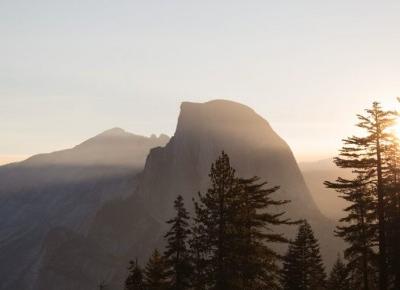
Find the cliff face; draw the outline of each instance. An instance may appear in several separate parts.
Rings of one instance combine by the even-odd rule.
[[[289,199],[293,202],[287,207],[292,216],[301,216],[303,212],[310,216],[322,217],[310,195],[290,148],[272,129],[268,123],[251,109],[241,104],[225,101],[213,101],[204,104],[188,103],[182,104],[176,132],[174,136],[165,148],[159,148],[152,151],[148,158],[139,183],[137,194],[142,199],[146,200],[146,206],[157,219],[161,219],[171,214],[171,201],[178,194],[182,194],[190,205],[191,198],[200,190],[204,190],[208,183],[208,174],[211,164],[223,150],[230,156],[233,167],[237,169],[239,175],[247,177],[257,175],[268,181],[272,185],[280,185],[281,189],[276,198]]]
[[[208,175],[211,164],[223,150],[229,154],[233,166],[239,175],[245,177],[256,175],[269,182],[270,186],[281,185],[280,189],[274,196],[278,199],[288,199],[292,201],[286,208],[288,215],[294,219],[305,218],[309,220],[321,242],[324,256],[329,264],[336,256],[336,251],[330,251],[333,241],[332,232],[334,225],[320,213],[308,191],[295,159],[288,145],[273,131],[268,122],[258,115],[249,107],[229,101],[218,100],[205,103],[183,103],[175,134],[165,147],[152,149],[147,159],[144,170],[140,175],[135,193],[126,199],[108,204],[99,211],[86,237],[89,240],[95,240],[100,246],[102,255],[117,255],[119,267],[103,272],[109,281],[110,286],[116,289],[122,285],[123,278],[112,273],[125,273],[128,260],[137,257],[143,264],[154,247],[163,248],[162,237],[166,229],[165,221],[171,217],[173,201],[178,194],[183,194],[188,209],[192,212],[192,198],[196,196],[198,191],[204,191],[208,185]],[[297,229],[293,227],[283,227],[278,230],[292,236]],[[41,271],[38,284],[41,290],[42,281],[48,281],[47,271]],[[58,274],[68,280],[66,266],[58,268]],[[53,266],[49,261],[44,261],[42,265],[45,269]],[[55,250],[54,257],[62,255]],[[86,288],[75,285],[76,290]],[[53,258],[53,263],[61,260]]]
[[[148,138],[125,132],[121,129],[114,128],[96,136],[73,148],[48,154],[37,155],[25,161],[0,167],[0,274],[2,278],[0,282],[0,289],[30,289],[36,278],[43,256],[48,234],[53,228],[60,227],[79,233],[86,233],[93,218],[98,209],[107,201],[129,196],[136,188],[136,174],[143,168],[146,157],[151,148],[165,144],[169,140],[165,136]]]
[[[208,173],[212,164],[223,149],[230,156],[231,162],[239,176],[248,177],[256,175],[267,181],[271,186],[280,185],[280,190],[275,194],[275,198],[292,201],[285,208],[288,215],[294,219],[308,219],[312,225],[321,241],[322,250],[328,263],[336,257],[336,251],[331,251],[332,245],[336,243],[332,233],[335,224],[320,213],[305,183],[296,161],[289,147],[284,140],[276,134],[267,121],[250,108],[241,104],[222,100],[217,100],[201,104],[197,103],[183,103],[181,109],[175,134],[168,144],[163,148],[154,149],[149,156],[139,182],[135,197],[145,202],[148,213],[162,224],[166,219],[172,215],[172,203],[177,194],[182,194],[186,201],[187,207],[192,211],[192,198],[196,196],[197,192],[206,190],[209,180]],[[297,229],[296,227],[283,227],[278,230],[292,236]]]

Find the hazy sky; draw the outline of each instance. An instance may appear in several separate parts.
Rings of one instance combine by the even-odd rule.
[[[0,0],[0,159],[51,151],[72,146],[106,129],[117,126],[138,134],[164,133],[171,135],[175,129],[180,102],[187,100],[201,102],[216,98],[223,98],[242,102],[252,107],[272,124],[273,128],[290,144],[298,160],[313,160],[334,155],[341,144],[340,139],[352,133],[356,115],[375,98],[385,103],[393,102],[400,92],[400,1],[215,1],[115,1]]]

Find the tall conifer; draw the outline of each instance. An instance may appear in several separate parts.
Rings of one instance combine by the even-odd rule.
[[[236,242],[234,235],[236,229],[232,223],[234,220],[237,208],[233,205],[239,189],[238,181],[235,175],[235,171],[230,165],[229,157],[223,151],[221,155],[211,167],[211,171],[209,175],[211,184],[205,195],[198,193],[198,201],[195,202],[195,210],[196,214],[194,231],[197,241],[193,241],[191,245],[201,246],[204,251],[198,253],[199,262],[203,267],[195,272],[201,272],[206,279],[205,285],[198,285],[198,287],[209,287],[212,289],[235,289],[236,281],[237,277],[236,273],[232,273],[233,268],[234,258],[232,249],[236,248],[234,244]]]
[[[400,146],[398,136],[392,135],[391,142],[387,147],[385,159],[387,166],[387,173],[385,177],[386,199],[386,229],[388,265],[390,277],[389,282],[389,288],[400,289]]]
[[[292,224],[289,220],[282,217],[285,212],[277,212],[275,208],[287,203],[288,201],[273,200],[271,196],[279,187],[265,188],[267,182],[261,182],[258,177],[246,179],[236,177],[235,170],[231,167],[228,155],[223,153],[212,166],[210,176],[211,184],[206,194],[199,194],[199,199],[195,204],[196,215],[190,244],[193,258],[195,289],[216,289],[220,290],[229,289],[233,290],[262,289],[278,289],[279,278],[279,269],[276,261],[281,257],[270,247],[270,243],[283,243],[288,241],[283,235],[272,231],[274,226],[284,224]]]
[[[358,176],[351,180],[340,178],[335,182],[324,182],[328,187],[332,188],[341,193],[341,197],[349,203],[348,207],[343,210],[348,214],[339,220],[341,223],[337,228],[335,232],[337,236],[342,238],[348,245],[344,252],[344,257],[348,260],[348,264],[353,287],[360,289],[368,290],[374,282],[374,266],[375,254],[373,250],[375,245],[376,229],[377,229],[376,222],[375,204],[374,200],[373,193],[369,186],[370,180],[370,176],[359,173]]]
[[[388,287],[388,269],[386,228],[387,214],[386,210],[387,188],[385,185],[385,176],[387,168],[385,161],[385,156],[391,136],[387,129],[395,124],[396,113],[392,111],[384,111],[378,102],[374,102],[371,109],[367,109],[365,115],[357,115],[359,122],[357,125],[365,134],[363,137],[353,136],[343,140],[344,144],[339,157],[335,158],[336,165],[342,168],[352,168],[354,173],[369,177],[369,187],[376,201],[376,206],[375,211],[377,222],[378,263],[379,281],[379,290],[386,290]]]
[[[190,282],[190,271],[191,273],[190,255],[187,244],[190,233],[189,224],[189,214],[185,208],[183,198],[180,194],[174,202],[174,208],[176,212],[176,217],[166,222],[171,226],[169,231],[165,235],[167,242],[166,250],[164,255],[167,268],[168,268],[167,274],[171,289],[178,290],[188,289]]]
[[[271,243],[285,243],[289,241],[281,234],[272,232],[272,227],[284,224],[293,224],[289,220],[281,218],[285,212],[276,212],[276,208],[290,202],[288,201],[275,200],[270,196],[280,188],[278,186],[266,188],[266,182],[261,182],[257,176],[249,179],[240,179],[241,190],[238,197],[238,209],[239,207],[237,226],[239,243],[238,243],[236,265],[241,276],[241,289],[275,289],[279,287],[279,269],[277,265],[280,256],[270,247]],[[274,205],[274,209],[270,208]]]

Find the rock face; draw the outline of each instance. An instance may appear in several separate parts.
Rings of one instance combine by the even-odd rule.
[[[33,156],[25,161],[0,167],[0,277],[0,289],[29,290],[36,278],[41,262],[44,258],[44,246],[55,240],[47,237],[50,230],[58,227],[78,233],[86,233],[93,218],[98,209],[107,201],[121,198],[130,194],[135,190],[136,182],[136,174],[143,169],[145,159],[151,148],[163,145],[170,139],[166,136],[148,138],[128,133],[118,128],[114,128],[96,136],[71,149]],[[50,231],[58,237],[62,237],[60,231]]]
[[[150,207],[154,208],[154,215],[164,216],[170,213],[171,206],[167,207],[165,212],[160,211],[161,205],[171,201],[177,194],[181,194],[189,201],[198,190],[204,190],[208,183],[208,175],[211,164],[223,150],[230,156],[233,167],[237,169],[239,175],[247,177],[257,175],[269,181],[271,185],[281,185],[279,197],[292,200],[291,214],[297,215],[299,210],[312,214],[321,215],[310,196],[294,157],[288,145],[273,130],[265,120],[248,107],[237,103],[217,100],[202,104],[192,103],[183,103],[175,135],[165,148],[158,148],[152,151],[148,158],[140,183],[138,193]]]
[[[192,211],[192,198],[196,196],[198,191],[204,191],[208,185],[208,175],[211,164],[223,150],[229,154],[232,164],[236,168],[239,175],[245,177],[256,175],[268,181],[270,185],[281,185],[280,190],[276,194],[276,199],[288,199],[292,201],[286,208],[288,215],[294,219],[305,218],[309,220],[321,242],[324,256],[329,264],[336,256],[338,250],[332,251],[333,237],[332,232],[334,224],[322,215],[315,204],[306,186],[293,154],[287,144],[273,131],[268,122],[258,115],[251,108],[229,101],[218,100],[205,103],[182,103],[176,133],[165,147],[152,149],[147,159],[145,167],[140,176],[135,193],[125,199],[107,204],[97,214],[85,238],[73,247],[84,248],[92,241],[96,241],[99,251],[97,255],[103,257],[111,256],[115,257],[111,268],[110,261],[97,264],[98,272],[89,283],[95,287],[95,283],[101,280],[107,280],[110,289],[121,289],[129,259],[137,257],[142,264],[154,247],[163,248],[162,237],[166,229],[165,221],[171,217],[173,201],[178,194],[182,194],[190,211]],[[63,253],[48,247],[45,251],[54,259],[42,261],[38,282],[37,289],[49,289],[50,285],[57,285],[57,290],[70,289],[80,290],[87,289],[87,285],[74,285],[68,274],[74,266],[62,262]],[[277,229],[292,236],[297,229],[292,226]],[[90,269],[83,266],[79,268],[79,273],[87,273]],[[81,266],[93,262],[89,256]],[[51,277],[56,277],[51,283]]]

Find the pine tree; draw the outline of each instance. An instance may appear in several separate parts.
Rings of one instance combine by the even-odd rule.
[[[347,212],[347,216],[339,220],[341,224],[335,232],[337,236],[342,238],[349,245],[345,250],[344,255],[348,262],[348,266],[350,273],[353,288],[368,290],[373,283],[375,254],[373,250],[375,245],[376,229],[377,228],[375,222],[376,218],[375,209],[375,205],[373,197],[373,192],[369,189],[370,175],[364,175],[360,172],[357,177],[351,180],[340,178],[335,182],[324,182],[328,187],[334,189],[340,193],[342,198],[351,204],[343,210]]]
[[[189,248],[192,265],[191,288],[195,290],[202,290],[206,289],[206,286],[209,279],[208,278],[207,267],[209,263],[207,258],[207,254],[208,250],[206,245],[203,241],[206,239],[206,235],[204,235],[204,229],[203,225],[199,222],[195,220],[194,224],[191,230],[191,237],[189,241],[190,249]]]
[[[143,272],[139,265],[138,264],[137,260],[135,261],[131,261],[129,262],[130,264],[128,268],[129,274],[125,282],[125,290],[143,290],[145,289],[143,279]]]
[[[169,286],[167,280],[167,270],[165,260],[161,255],[157,249],[155,249],[147,264],[145,268],[145,290],[163,290],[168,289]]]
[[[282,275],[282,282],[284,290],[306,290],[311,289],[316,290],[325,289],[326,285],[326,276],[322,260],[319,249],[318,241],[316,239],[310,226],[306,220],[300,226],[295,241],[290,244],[286,256],[285,254]]]
[[[289,220],[281,218],[285,212],[277,212],[276,208],[289,201],[272,200],[271,196],[279,187],[265,188],[266,182],[260,182],[258,177],[246,179],[236,177],[235,170],[231,167],[228,155],[223,153],[212,166],[210,175],[211,185],[205,195],[199,194],[199,201],[195,203],[196,216],[190,243],[193,262],[194,278],[193,288],[198,289],[238,289],[242,290],[253,289],[276,289],[279,285],[279,270],[277,262],[280,257],[275,251],[270,248],[270,243],[284,243],[289,241],[281,234],[274,233],[271,228],[277,225],[293,223]]]
[[[232,249],[236,248],[233,243],[235,242],[234,233],[235,229],[233,223],[236,209],[234,206],[234,200],[237,196],[239,188],[237,179],[235,175],[235,171],[230,165],[229,157],[226,153],[222,152],[222,154],[211,167],[211,171],[209,175],[211,182],[211,186],[204,195],[200,193],[198,195],[199,202],[195,202],[195,214],[196,212],[194,232],[197,240],[190,243],[201,247],[200,252],[197,253],[195,271],[204,277],[203,285],[195,285],[200,289],[204,288],[219,289],[236,289],[236,281],[237,277],[236,273],[232,273],[234,263],[235,263]],[[196,269],[200,264],[201,268]]]
[[[191,232],[189,228],[189,215],[184,206],[183,197],[179,194],[174,203],[174,208],[176,212],[176,216],[167,222],[171,227],[165,236],[167,240],[166,252],[164,254],[166,265],[168,269],[167,275],[171,288],[171,289],[178,290],[187,289],[190,285],[190,274],[191,272],[190,255],[187,245],[188,239]]]
[[[366,115],[357,115],[359,122],[357,126],[367,134],[362,137],[353,136],[344,140],[345,144],[342,149],[339,157],[335,158],[336,165],[342,168],[352,168],[354,173],[369,177],[369,187],[376,201],[376,207],[375,211],[377,222],[378,262],[379,278],[379,290],[386,290],[388,286],[387,252],[386,225],[386,209],[385,205],[387,198],[387,189],[385,185],[385,176],[387,168],[385,161],[385,156],[391,136],[387,131],[395,122],[396,113],[392,111],[383,111],[379,103],[374,102],[371,109],[366,109]]]
[[[281,258],[274,250],[270,248],[270,243],[287,243],[288,241],[282,234],[278,234],[271,231],[271,226],[286,224],[294,224],[287,219],[282,219],[284,212],[271,211],[272,206],[277,207],[289,202],[271,199],[271,195],[277,191],[280,187],[265,188],[266,182],[260,182],[258,177],[255,177],[247,179],[240,179],[241,190],[238,197],[238,205],[239,211],[236,229],[238,230],[239,247],[236,251],[236,261],[237,271],[240,275],[241,279],[240,284],[241,289],[277,289],[279,286],[279,278],[280,270],[276,262]]]
[[[327,290],[350,290],[348,272],[348,270],[346,266],[343,262],[339,255],[330,273],[329,278],[327,284],[328,285]]]
[[[386,199],[386,231],[387,245],[388,267],[390,276],[389,283],[389,289],[400,289],[400,146],[398,137],[394,135],[391,138],[391,142],[387,147],[385,159],[387,166],[387,173],[385,177]]]

